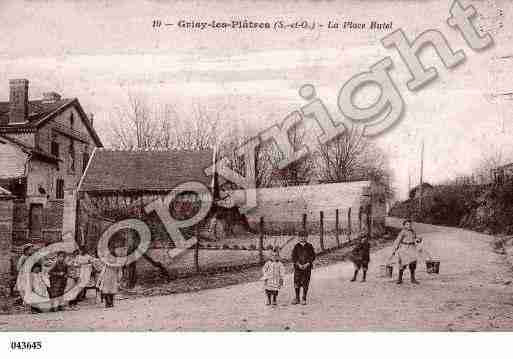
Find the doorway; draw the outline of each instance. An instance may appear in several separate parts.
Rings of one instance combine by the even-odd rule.
[[[34,204],[34,203],[30,205],[29,226],[29,238],[31,242],[40,242],[42,238],[43,211],[43,204]]]

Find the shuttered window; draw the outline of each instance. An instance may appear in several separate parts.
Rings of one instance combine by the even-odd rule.
[[[57,179],[56,182],[56,198],[59,199],[63,199],[64,197],[64,180],[62,179]]]

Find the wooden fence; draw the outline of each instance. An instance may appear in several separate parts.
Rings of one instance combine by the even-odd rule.
[[[295,234],[291,234],[287,231],[283,235],[268,227],[264,217],[260,218],[258,229],[258,233],[215,241],[202,238],[198,229],[196,236],[200,240],[189,250],[184,252],[178,257],[172,257],[168,255],[169,250],[165,248],[151,248],[147,254],[155,261],[162,264],[175,277],[181,277],[201,273],[212,273],[226,271],[234,271],[248,267],[262,265],[272,250],[279,250],[282,259],[288,260],[294,245],[300,235],[307,235],[308,241],[312,243],[318,255],[351,245],[360,236],[373,234],[368,229],[372,229],[371,217],[368,212],[356,216],[351,213],[351,209],[343,210],[336,209],[335,214],[335,230],[326,231],[325,224],[325,214],[322,210],[315,217],[304,214],[297,221]],[[155,271],[155,265],[150,266],[141,259],[137,265],[138,276],[147,277],[150,271]],[[313,225],[318,231],[313,232],[308,229]],[[347,223],[343,229],[339,224],[343,222]],[[342,215],[346,216],[347,221],[342,221]]]

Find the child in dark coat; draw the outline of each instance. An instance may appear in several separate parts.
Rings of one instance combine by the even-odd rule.
[[[64,304],[64,299],[63,297],[65,292],[68,276],[68,266],[65,262],[66,254],[65,252],[59,252],[57,255],[57,259],[55,265],[49,270],[50,288],[49,295],[52,302],[52,307],[51,311],[56,311],[54,310],[62,311]]]
[[[353,277],[350,282],[356,281],[359,270],[362,269],[363,271],[363,276],[361,281],[364,282],[366,281],[366,276],[368,268],[368,264],[370,260],[370,244],[368,240],[367,236],[364,236],[356,246],[352,250],[350,258],[353,263],[355,268]]]
[[[315,252],[313,246],[307,242],[307,234],[302,232],[299,241],[292,250],[292,262],[294,266],[294,277],[295,299],[292,304],[300,304],[300,289],[303,287],[302,304],[306,306],[307,293],[308,291],[312,268],[315,257]]]

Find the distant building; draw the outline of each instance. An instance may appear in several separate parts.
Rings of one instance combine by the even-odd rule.
[[[93,127],[92,117],[87,117],[77,98],[64,99],[56,92],[44,93],[43,98],[38,100],[29,100],[29,81],[24,79],[9,80],[10,90],[9,102],[0,102],[0,186],[15,195],[13,233],[15,244],[26,241],[46,243],[61,240],[64,218],[65,196],[72,196],[76,189],[94,148],[103,146]]]
[[[493,181],[495,184],[502,185],[512,180],[513,178],[513,163],[508,163],[510,164],[503,165],[495,168],[491,170],[491,174]]]

